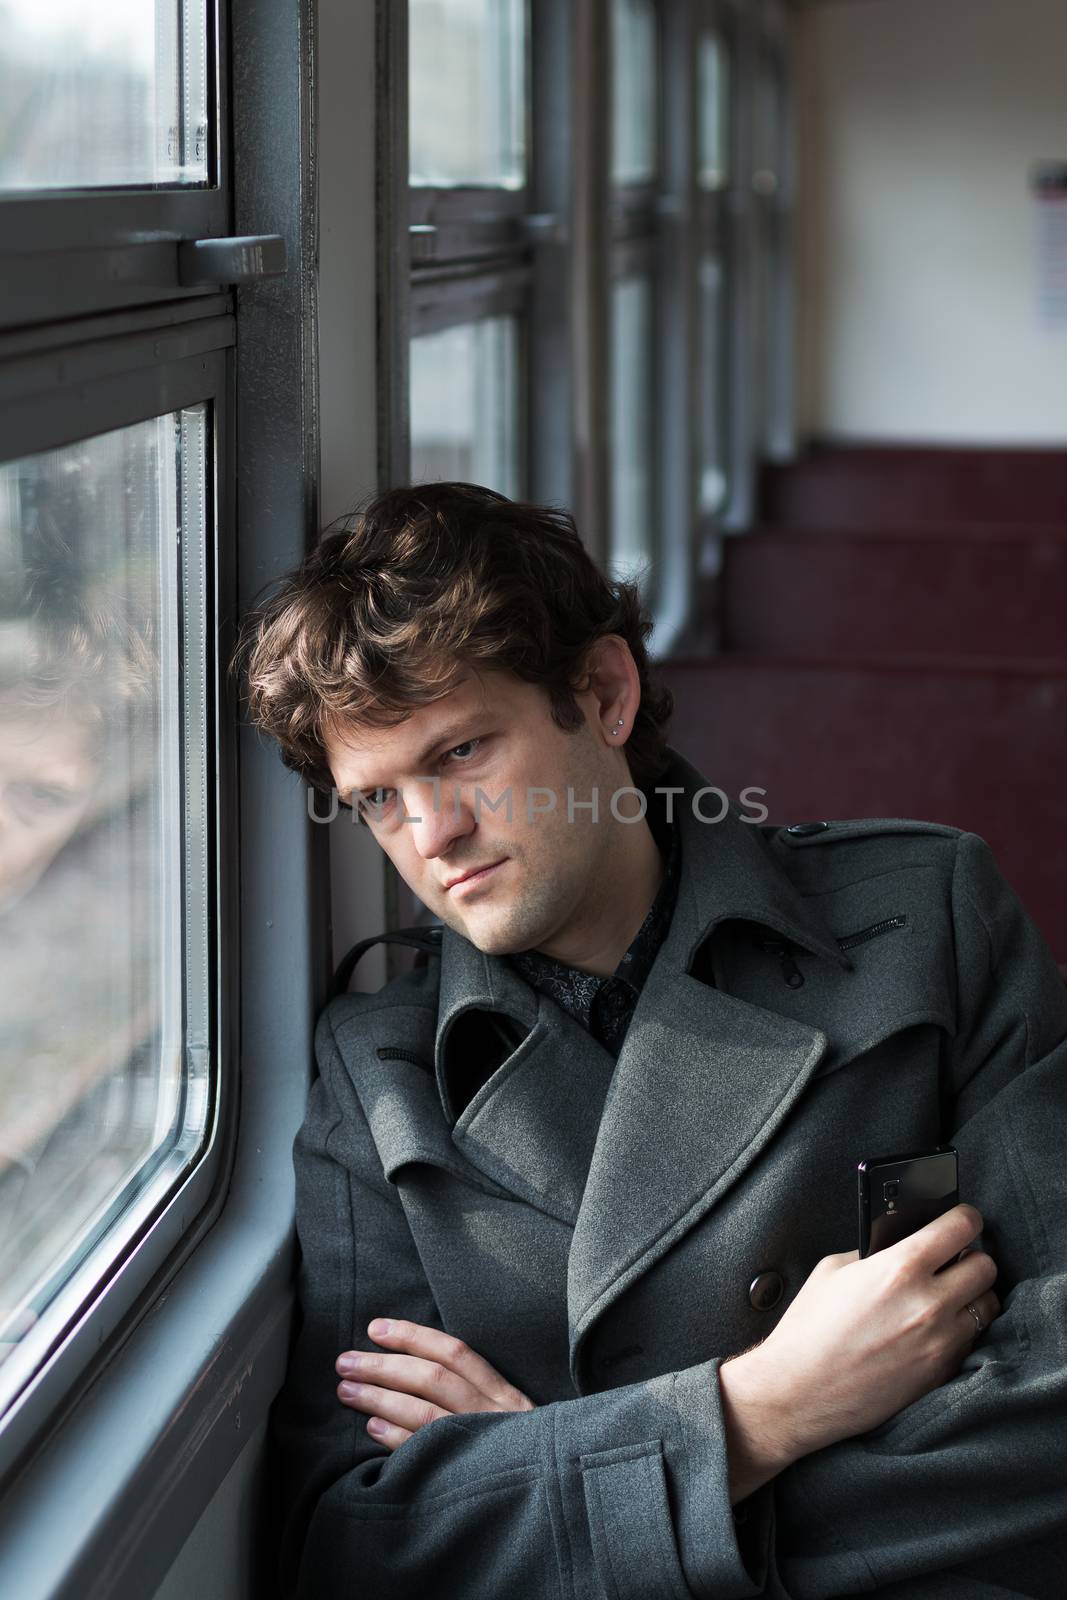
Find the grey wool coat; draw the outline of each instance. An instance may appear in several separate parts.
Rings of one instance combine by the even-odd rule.
[[[683,850],[679,900],[616,1063],[583,1028],[509,967],[446,928],[429,963],[371,995],[343,995],[326,1007],[316,1035],[319,1071],[296,1147],[300,1331],[272,1424],[283,1486],[282,1589],[307,1600],[724,1600],[756,1594],[800,1600],[865,1593],[902,1600],[994,1600],[1067,1594],[1067,991],[1051,954],[978,836],[939,824],[887,818],[773,829],[732,813],[718,825],[696,821],[689,799],[704,780],[673,752],[668,773]],[[856,1247],[856,1162],[951,1141],[959,1148],[961,1196],[983,1211],[1003,1308],[953,1378],[872,1430],[801,1459],[731,1513],[717,1371],[722,1360],[765,1337],[822,1255]],[[374,1315],[406,1317],[461,1337],[537,1404],[533,1412],[451,1415],[425,1426],[390,1455],[336,1398],[334,1360],[343,1348],[378,1349],[365,1330]],[[451,1094],[466,1061],[496,1068],[458,1118]]]

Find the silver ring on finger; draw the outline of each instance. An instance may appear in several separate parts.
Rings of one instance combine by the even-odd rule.
[[[973,1316],[976,1326],[974,1337],[975,1339],[984,1331],[986,1326],[973,1303],[967,1303],[965,1309]]]

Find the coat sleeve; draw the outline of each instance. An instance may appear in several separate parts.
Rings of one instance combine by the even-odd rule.
[[[319,1070],[295,1149],[297,1228],[302,1257],[298,1281],[300,1329],[271,1425],[282,1512],[282,1590],[287,1600],[426,1600],[631,1600],[741,1597],[765,1592],[759,1554],[770,1546],[770,1496],[758,1503],[742,1534],[758,1568],[750,1574],[740,1551],[729,1499],[717,1359],[616,1389],[541,1405],[531,1412],[470,1414],[435,1419],[390,1454],[366,1433],[366,1417],[343,1406],[336,1397],[335,1357],[345,1348],[376,1349],[365,1330],[371,1318],[393,1308],[426,1325],[442,1325],[395,1186],[385,1178],[361,1105],[335,1040],[327,1010],[316,1035]]]
[[[983,1241],[998,1263],[1001,1313],[974,1345],[958,1375],[871,1431],[804,1458],[775,1479],[777,1560],[784,1584],[797,1599],[873,1591],[915,1600],[959,1594],[1060,1596],[1067,1562],[1067,990],[1048,946],[1002,876],[985,841],[965,832],[957,841],[952,890],[957,1027],[944,1055],[945,1134],[959,1149],[961,1198],[977,1205],[985,1218]]]

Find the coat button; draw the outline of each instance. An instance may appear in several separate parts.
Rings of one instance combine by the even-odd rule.
[[[826,820],[790,825],[785,830],[788,834],[801,837],[811,835],[825,830],[831,825]]]
[[[784,1289],[783,1277],[776,1271],[770,1270],[759,1273],[749,1286],[749,1301],[753,1308],[760,1311],[767,1311],[773,1309],[781,1299]]]

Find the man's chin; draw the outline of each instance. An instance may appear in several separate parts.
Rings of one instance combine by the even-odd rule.
[[[447,919],[450,925],[482,953],[495,956],[507,956],[530,948],[536,937],[512,918],[500,915],[500,908],[484,909],[472,907],[468,917],[460,920],[454,916]]]

